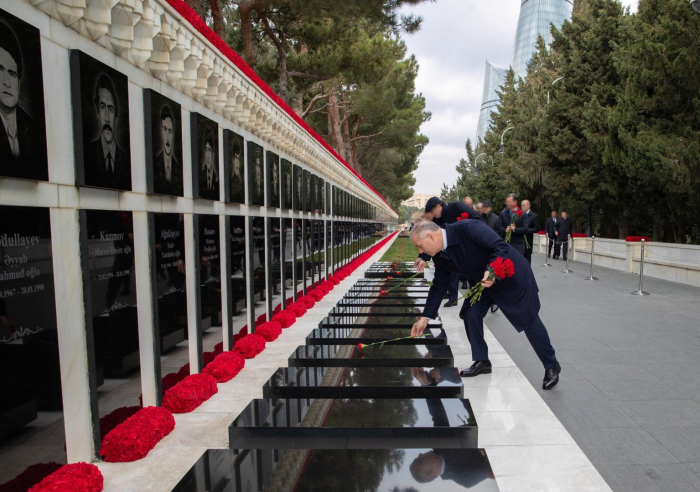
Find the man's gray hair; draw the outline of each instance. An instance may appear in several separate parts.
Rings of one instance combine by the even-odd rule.
[[[425,237],[426,233],[439,231],[440,227],[432,221],[422,220],[416,224],[411,232],[411,237],[415,237],[421,239]]]

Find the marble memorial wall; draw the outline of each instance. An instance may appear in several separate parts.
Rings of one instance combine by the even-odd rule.
[[[387,204],[311,136],[164,1],[115,2],[91,5],[90,9],[108,9],[98,15],[83,8],[57,8],[59,3],[11,1],[0,7],[1,103],[6,117],[0,123],[0,388],[4,397],[0,400],[0,485],[35,463],[89,461],[96,459],[101,437],[100,418],[119,408],[159,404],[168,381],[183,371],[200,372],[205,354],[221,342],[227,350],[242,326],[253,326],[255,318],[321,280],[377,241],[373,234],[394,228],[396,216]],[[132,34],[120,38],[119,25]]]

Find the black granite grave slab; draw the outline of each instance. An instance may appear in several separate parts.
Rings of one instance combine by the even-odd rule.
[[[361,319],[361,322],[356,322],[359,316],[353,315],[347,316],[330,316],[323,319],[319,324],[319,328],[328,327],[346,327],[372,329],[379,328],[412,328],[420,315],[412,316],[402,316],[374,318],[370,316],[365,315],[365,319]],[[429,320],[428,327],[433,328],[442,328],[442,322],[439,320]]]
[[[291,367],[278,369],[263,387],[263,398],[441,398],[460,398],[464,392],[458,368],[450,367],[442,367],[430,369],[405,367],[349,367],[339,368],[319,367]]]
[[[478,432],[475,417],[468,400],[449,398],[446,399],[293,399],[253,400],[229,426],[229,448],[292,448],[307,447],[331,449],[384,449],[388,447],[419,448],[427,447],[444,448],[478,448]]]
[[[310,345],[356,345],[361,342],[366,344],[385,341],[396,338],[408,336],[406,329],[396,329],[390,328],[366,330],[359,336],[350,336],[354,328],[316,328],[306,337],[306,343]],[[438,328],[427,328],[422,338],[413,338],[390,342],[393,345],[415,345],[419,344],[430,345],[447,345],[447,338],[443,330]]]
[[[411,305],[377,306],[371,305],[357,305],[355,306],[349,306],[341,308],[334,308],[329,311],[329,316],[360,317],[405,317],[409,315],[420,316],[423,310],[419,307]]]
[[[418,273],[414,271],[401,271],[398,273],[393,271],[385,272],[380,269],[373,270],[369,269],[365,271],[364,278],[385,278],[390,275],[393,278],[400,278],[404,279],[412,277],[415,278],[424,278],[424,272]]]
[[[427,297],[418,299],[416,298],[408,298],[404,296],[403,297],[391,298],[380,297],[362,298],[357,298],[347,297],[340,300],[335,306],[342,308],[349,307],[367,306],[374,307],[382,307],[386,308],[391,307],[398,307],[413,306],[424,307]]]
[[[352,348],[349,354],[339,353],[335,346],[329,345],[307,345],[299,346],[287,360],[290,367],[314,366],[321,367],[344,367],[348,366],[359,367],[454,367],[454,358],[449,345],[440,346],[430,345],[399,345],[381,344],[361,348],[357,346]]]
[[[215,491],[238,492],[344,492],[367,491],[396,492],[499,492],[485,449],[417,448],[324,450],[308,449],[211,449],[204,453],[173,490],[173,492],[206,492]]]

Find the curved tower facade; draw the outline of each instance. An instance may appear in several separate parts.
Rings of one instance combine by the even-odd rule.
[[[558,28],[563,24],[565,20],[570,19],[573,9],[573,0],[521,0],[521,9],[517,27],[512,61],[511,65],[517,77],[525,78],[527,71],[527,66],[535,51],[538,36],[542,35],[548,45],[552,42],[551,30],[551,24]]]
[[[487,59],[486,63],[485,78],[482,102],[477,130],[477,142],[479,138],[483,139],[491,123],[491,113],[496,110],[499,100],[497,91],[502,84],[505,76],[506,69],[500,66],[490,63]]]

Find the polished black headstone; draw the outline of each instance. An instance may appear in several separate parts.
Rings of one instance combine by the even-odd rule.
[[[428,369],[412,367],[349,367],[339,368],[319,367],[279,368],[263,387],[263,398],[281,397],[288,398],[458,398],[462,396],[463,387],[458,368],[444,367]]]
[[[372,343],[386,341],[396,338],[409,336],[405,329],[394,329],[390,328],[366,330],[358,336],[352,337],[350,335],[354,328],[317,328],[312,331],[306,339],[306,343],[310,345],[356,345],[359,343]],[[416,345],[420,344],[429,345],[447,345],[447,338],[443,330],[438,328],[427,328],[422,338],[412,338],[389,342],[393,345]]]
[[[330,316],[326,317],[319,323],[319,327],[349,327],[370,329],[379,328],[411,328],[416,322],[420,314],[413,316],[401,316],[372,318],[371,316],[366,316],[358,321],[358,315],[340,316]],[[442,322],[439,320],[429,320],[428,327],[435,328],[442,328]]]
[[[350,296],[344,298],[335,305],[341,308],[362,306],[379,307],[398,307],[413,306],[424,307],[427,297],[423,298],[407,297],[405,296],[393,298],[385,297],[359,298],[354,298]]]
[[[485,449],[458,449],[446,448],[321,450],[307,449],[266,449],[252,448],[242,450],[210,449],[201,457],[173,490],[173,492],[208,492],[212,491],[245,492],[255,491],[264,492],[345,492],[368,491],[395,492],[499,492]]]
[[[477,424],[468,400],[452,398],[440,399],[293,399],[253,400],[229,426],[229,448],[292,448],[307,447],[333,449],[382,449],[388,447],[420,448],[424,447],[447,448],[476,448],[478,444]]]
[[[329,316],[355,317],[405,317],[411,315],[418,316],[422,315],[423,308],[411,305],[376,306],[372,305],[357,305],[355,306],[349,306],[338,308],[334,308],[329,312]]]
[[[352,366],[358,367],[452,367],[454,363],[454,358],[449,345],[440,346],[430,345],[399,345],[381,344],[361,348],[357,346],[352,348],[349,354],[338,353],[334,346],[326,345],[309,345],[299,346],[288,359],[289,367],[315,366],[336,367]]]

